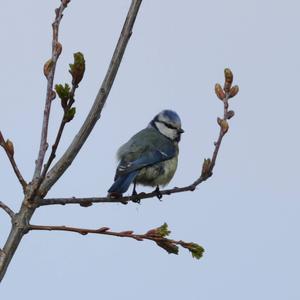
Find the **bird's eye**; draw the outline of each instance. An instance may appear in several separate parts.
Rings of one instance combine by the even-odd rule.
[[[171,129],[176,129],[176,128],[169,124],[165,122],[162,122],[165,126]]]

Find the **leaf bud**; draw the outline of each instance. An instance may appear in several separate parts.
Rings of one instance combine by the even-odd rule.
[[[226,115],[227,119],[231,119],[235,114],[233,110],[229,110],[231,111],[228,111]]]
[[[61,56],[60,55],[62,51],[62,44],[60,42],[56,42],[55,46],[55,50],[57,54],[57,56]]]
[[[216,84],[215,85],[215,92],[217,96],[220,100],[224,100],[226,96],[225,93],[222,88],[220,84],[218,83]]]
[[[64,121],[67,123],[71,121],[74,117],[76,112],[76,108],[74,107],[70,108],[67,112],[66,110],[64,117]]]
[[[75,86],[77,86],[81,81],[83,77],[85,70],[85,60],[83,54],[80,52],[76,52],[78,53],[74,53],[74,63],[69,65],[70,66],[70,70],[69,71],[72,76],[72,84]]]
[[[229,127],[229,125],[227,121],[223,119],[219,119],[218,117],[218,123],[220,126],[223,134],[224,134],[228,131]]]
[[[237,95],[239,91],[239,87],[236,85],[232,87],[229,92],[229,97],[231,98]]]
[[[225,92],[229,92],[233,81],[233,75],[232,71],[228,68],[227,67],[224,71],[225,81],[224,86],[224,90]]]
[[[14,155],[14,146],[12,142],[12,140],[11,142],[8,138],[5,144],[5,147],[7,151],[10,155],[11,156],[13,157]]]
[[[52,59],[48,59],[50,60],[47,60],[45,64],[44,63],[43,71],[46,78],[48,79],[48,77],[51,71],[53,66],[53,62]]]

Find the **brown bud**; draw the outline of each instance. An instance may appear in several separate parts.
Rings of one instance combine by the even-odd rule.
[[[215,85],[215,92],[217,96],[220,100],[224,100],[226,96],[220,84],[218,83],[216,84]]]
[[[232,87],[229,92],[229,97],[231,98],[237,95],[239,91],[239,87],[236,85]]]
[[[234,115],[235,114],[233,110],[231,110],[227,112],[227,116],[226,114],[227,119],[231,119]]]
[[[52,59],[50,59],[44,64],[44,68],[43,69],[45,77],[48,78],[49,75],[51,71],[53,66],[53,63]]]
[[[0,130],[0,145],[3,146],[4,146],[5,142],[2,134]]]
[[[55,46],[55,50],[58,56],[61,54],[62,50],[62,44],[59,42],[57,42]]]
[[[217,123],[221,126],[222,119],[218,117],[217,119]]]
[[[14,155],[14,147],[12,142],[8,139],[7,140],[5,144],[5,147],[8,153],[13,157]]]
[[[56,98],[56,92],[52,90],[50,97],[52,101],[53,100]]]
[[[228,68],[227,67],[224,71],[225,81],[224,86],[224,90],[225,92],[229,92],[233,81],[233,75],[232,71]]]
[[[218,122],[221,128],[223,134],[225,134],[228,130],[229,129],[229,125],[227,121],[223,119],[221,119],[220,123]]]
[[[127,230],[129,231],[123,231],[119,233],[122,235],[131,235],[135,232],[131,230]]]
[[[61,0],[62,3],[66,8],[67,6],[70,1],[71,0]]]
[[[211,170],[210,171],[211,165],[211,160],[209,159],[204,159],[204,161],[202,167],[202,175],[204,176],[208,176]]]

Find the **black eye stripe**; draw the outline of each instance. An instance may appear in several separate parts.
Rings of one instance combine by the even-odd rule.
[[[165,122],[160,121],[162,122],[160,123],[162,123],[167,127],[171,129],[173,129],[177,130],[178,129],[169,124]]]

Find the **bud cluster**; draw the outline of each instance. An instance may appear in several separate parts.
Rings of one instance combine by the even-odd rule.
[[[217,118],[217,122],[221,128],[221,130],[222,134],[226,134],[229,128],[229,124],[228,124],[227,120],[231,119],[234,115],[234,111],[230,110],[231,111],[227,111],[228,107],[228,101],[229,99],[234,97],[238,94],[239,90],[239,89],[238,85],[232,86],[233,80],[233,75],[232,71],[228,68],[227,67],[224,71],[224,76],[225,78],[223,88],[222,87],[219,83],[215,84],[215,92],[218,98],[223,102],[224,102],[224,106],[225,110],[223,119],[219,118]]]
[[[69,71],[72,76],[72,89],[68,83],[63,84],[59,84],[55,85],[55,90],[57,94],[61,101],[61,105],[64,111],[64,115],[63,120],[66,123],[70,122],[74,117],[76,113],[76,108],[72,106],[75,100],[74,99],[75,90],[82,79],[85,71],[85,60],[83,54],[79,52],[74,53],[74,63],[70,65],[70,69]]]

